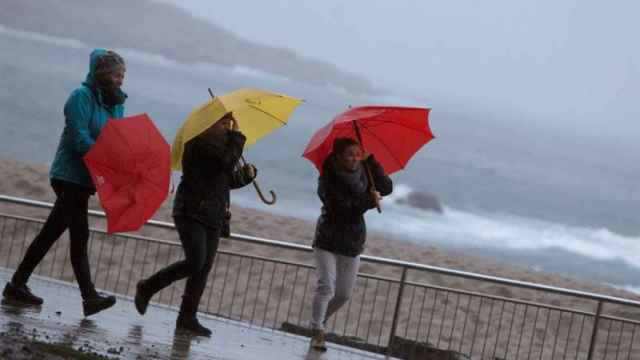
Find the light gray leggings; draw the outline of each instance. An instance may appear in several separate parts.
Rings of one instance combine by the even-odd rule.
[[[360,257],[351,257],[340,255],[320,249],[314,248],[314,254],[316,265],[317,286],[316,286],[313,298],[311,328],[324,330],[326,320],[336,312],[343,305],[348,301],[352,293],[353,288],[356,282],[360,261]]]

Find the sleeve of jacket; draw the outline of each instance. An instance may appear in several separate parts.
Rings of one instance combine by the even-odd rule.
[[[75,150],[83,157],[88,152],[95,142],[91,136],[89,130],[89,124],[93,110],[93,101],[90,95],[82,91],[74,91],[70,96],[64,107],[64,113],[67,125],[71,133],[72,143]]]
[[[196,138],[194,142],[198,142],[199,151],[204,162],[215,164],[225,171],[233,171],[235,168],[241,156],[246,139],[244,135],[239,132],[230,131],[227,139],[224,144],[212,144],[202,139]]]
[[[376,189],[382,196],[386,196],[392,193],[393,189],[393,183],[389,176],[385,172],[382,166],[377,161],[372,154],[366,161],[368,166],[371,171],[375,184]]]
[[[326,208],[336,216],[341,217],[350,217],[363,214],[368,210],[375,207],[375,202],[372,196],[369,192],[365,192],[359,195],[347,194],[339,191],[335,186],[330,176],[321,176],[319,180],[318,189],[318,195]]]

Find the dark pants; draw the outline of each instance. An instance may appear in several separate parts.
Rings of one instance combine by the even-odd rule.
[[[69,229],[71,264],[83,298],[87,298],[95,295],[95,287],[91,280],[90,269],[88,259],[87,248],[89,236],[88,217],[88,199],[95,191],[69,182],[52,180],[51,184],[57,197],[54,206],[41,230],[30,245],[23,259],[12,278],[12,283],[19,286],[26,284],[30,276],[36,267],[65,230]]]
[[[206,285],[208,275],[212,267],[219,242],[220,229],[214,229],[188,217],[176,216],[174,220],[185,254],[185,259],[174,263],[160,270],[145,281],[144,290],[150,294],[154,294],[176,281],[187,278],[181,309],[181,316],[194,316]]]

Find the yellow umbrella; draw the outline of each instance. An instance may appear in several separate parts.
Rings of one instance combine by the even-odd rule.
[[[210,89],[212,99],[195,109],[185,121],[177,133],[173,143],[171,157],[171,166],[173,170],[182,171],[182,159],[185,144],[202,133],[228,113],[232,111],[240,130],[247,138],[245,147],[249,147],[268,134],[286,124],[296,107],[301,103],[302,99],[295,98],[285,95],[257,89],[243,88],[224,95],[214,97]],[[261,192],[254,181],[256,188],[263,199]]]

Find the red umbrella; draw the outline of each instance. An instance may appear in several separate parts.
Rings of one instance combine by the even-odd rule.
[[[115,120],[110,118],[102,130],[95,144],[84,158],[95,185],[102,205],[107,215],[108,233],[138,230],[155,212],[167,197],[170,179],[170,147],[147,114],[142,114]]]
[[[321,171],[323,162],[330,153],[334,139],[338,137],[346,137],[357,139],[365,151],[373,153],[388,175],[404,168],[412,156],[424,145],[434,138],[428,123],[430,109],[422,108],[379,106],[365,106],[352,108],[335,117],[332,121],[315,133],[304,151],[303,156],[309,160]]]
[[[310,160],[321,173],[324,160],[331,152],[334,139],[340,137],[346,137],[357,139],[363,150],[373,154],[384,169],[386,173],[390,174],[404,168],[410,159],[421,147],[434,138],[428,123],[428,116],[431,109],[421,108],[373,106],[351,108],[336,117],[328,124],[315,133],[304,152],[303,156]],[[369,180],[373,184],[373,179],[370,169],[366,167]],[[377,210],[381,212],[380,205],[376,204]]]

